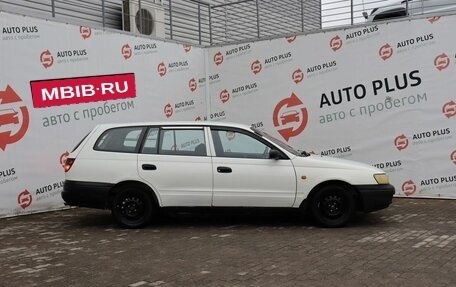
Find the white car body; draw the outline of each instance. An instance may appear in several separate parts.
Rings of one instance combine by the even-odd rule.
[[[456,12],[456,4],[454,0],[409,0],[408,3],[403,0],[389,2],[385,6],[377,7],[371,11],[370,16],[366,13],[364,14],[366,18],[367,22],[372,22],[389,19],[408,16],[412,16],[424,14],[437,14],[443,12],[453,11]]]
[[[357,208],[367,212],[377,210],[388,206],[394,193],[394,188],[386,182],[377,182],[374,175],[386,177],[383,171],[367,164],[316,155],[302,156],[284,144],[244,125],[237,124],[202,122],[170,122],[166,123],[146,123],[99,125],[87,136],[69,156],[69,164],[62,196],[68,204],[89,207],[114,209],[113,199],[120,186],[132,184],[147,191],[158,207],[273,207],[306,208],[310,203],[305,201],[322,186],[338,184],[353,190],[353,196],[358,202]],[[109,132],[121,128],[135,128],[142,130],[134,140],[139,141],[135,150],[130,147],[124,152],[101,150],[98,147],[108,142]],[[179,137],[192,133],[198,136],[184,142],[179,142]],[[174,145],[165,150],[165,144],[173,139]],[[123,227],[137,227],[136,225],[119,222]],[[204,144],[198,155],[192,152]],[[144,152],[146,145],[151,148],[152,152]],[[235,150],[250,150],[244,153]],[[255,154],[255,148],[262,152]],[[323,225],[332,226],[323,221]],[[163,154],[159,151],[163,148]]]

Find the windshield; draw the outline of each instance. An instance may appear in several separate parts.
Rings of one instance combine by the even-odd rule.
[[[256,133],[267,139],[272,142],[289,152],[297,156],[308,156],[308,153],[304,151],[297,150],[280,140],[272,136],[265,132],[252,127],[251,129]]]

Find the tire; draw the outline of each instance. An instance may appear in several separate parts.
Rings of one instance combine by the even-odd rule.
[[[311,203],[311,213],[318,224],[331,228],[344,226],[350,221],[355,211],[355,200],[351,191],[345,187],[337,185],[329,185],[323,187],[314,194]]]
[[[140,188],[132,186],[122,187],[115,195],[112,205],[112,214],[117,223],[122,227],[131,229],[136,228],[141,228],[148,224],[152,217],[153,205],[150,197],[147,192]]]

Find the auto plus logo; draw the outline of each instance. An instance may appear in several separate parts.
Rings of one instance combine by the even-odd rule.
[[[312,66],[311,67],[307,67],[306,71],[308,79],[332,72],[336,71],[338,68],[336,60],[332,60],[334,61],[330,61]]]
[[[196,91],[197,87],[197,83],[195,79],[196,78],[192,78],[191,80],[190,78],[188,85],[191,92],[192,92]]]
[[[167,64],[164,62],[159,63],[157,67],[157,71],[161,77],[165,76],[168,73],[181,72],[190,69],[190,65],[188,60],[182,60],[178,61],[174,61]]]
[[[395,139],[394,143],[397,149],[401,151],[408,147],[410,143],[414,146],[425,144],[431,144],[442,141],[447,140],[451,140],[453,137],[451,133],[451,128],[441,128],[437,129],[426,131],[415,133],[410,139],[406,137],[403,133]]]
[[[210,84],[214,84],[219,82],[221,81],[221,77],[220,74],[216,73],[218,74],[209,75],[209,80]]]
[[[38,26],[8,26],[2,28],[2,40],[6,41],[11,40],[15,40],[17,41],[24,40],[39,39],[40,37]]]
[[[225,135],[226,135],[226,138],[230,141],[234,140],[236,136],[236,133],[232,131],[227,131]]]
[[[289,36],[291,37],[287,37],[285,38],[287,42],[291,44],[293,42],[296,40],[297,36]]]
[[[183,48],[186,53],[189,53],[191,50],[192,46],[187,44],[183,44]]]
[[[4,91],[0,91],[0,149],[5,151],[7,146],[17,142],[21,140],[27,132],[29,125],[29,115],[27,107],[23,104],[22,100],[16,92],[8,85]]]
[[[440,195],[446,193],[446,192],[442,190],[447,190],[447,192],[452,192],[456,186],[456,174],[452,174],[448,175],[441,175],[436,177],[421,179],[418,184],[412,184],[415,185],[415,189],[409,184],[414,182],[410,180],[404,183],[405,187],[403,189],[405,189],[404,194],[409,195],[413,194],[416,190],[421,194],[427,193],[428,194],[432,192],[436,194],[436,195]]]
[[[66,169],[65,168],[66,161],[69,155],[69,153],[70,152],[66,151],[59,157],[59,162],[62,167],[62,168]]]
[[[330,48],[335,52],[341,49],[343,45],[343,42],[341,38],[337,35],[331,39],[330,42]]]
[[[229,94],[228,90],[224,89],[225,90],[221,91],[219,97],[222,102],[222,103],[226,103],[230,98],[230,92]]]
[[[259,90],[259,86],[257,82],[249,82],[251,83],[244,84],[231,89],[231,94],[229,95],[233,98],[241,97],[250,95],[258,91]]]
[[[380,58],[384,60],[385,61],[390,58],[392,57],[393,53],[393,49],[388,43],[380,47],[378,54],[379,54]]]
[[[409,196],[413,195],[416,192],[417,188],[416,184],[411,180],[407,180],[409,181],[406,181],[402,184],[401,189],[404,194],[404,195]]]
[[[166,64],[164,62],[160,62],[162,63],[159,63],[157,67],[157,71],[160,76],[161,77],[165,76],[167,72]]]
[[[297,84],[303,81],[304,77],[304,74],[300,68],[296,69],[292,74],[292,80]]]
[[[18,179],[15,168],[13,166],[12,168],[8,168],[6,169],[0,170],[0,184],[3,184],[14,181]]]
[[[44,68],[50,68],[54,63],[54,58],[52,54],[49,50],[44,50],[40,55],[40,61]]]
[[[276,106],[273,112],[273,123],[280,135],[287,141],[291,138],[297,136],[303,132],[307,125],[308,121],[308,112],[302,101],[298,98],[296,94],[292,93],[290,97],[281,100]]]
[[[171,104],[169,103],[165,105],[164,109],[164,113],[167,118],[170,118],[173,114],[174,110],[173,112],[173,108]]]
[[[379,162],[372,165],[380,169],[384,170],[389,173],[396,172],[403,170],[403,164],[401,160],[390,160],[392,161]]]
[[[450,118],[456,116],[456,103],[454,101],[450,101],[450,102],[445,103],[443,107],[442,108],[442,113],[448,118]]]
[[[375,36],[380,35],[378,26],[369,26],[371,27],[366,27],[362,29],[356,30],[349,33],[345,35],[346,44],[348,45],[369,39]]]
[[[58,51],[54,54],[52,52],[47,49],[40,54],[40,61],[44,68],[46,69],[51,67],[55,64],[72,64],[88,60],[88,54],[86,49],[82,49],[64,50]],[[54,59],[54,55],[55,55],[56,60]]]
[[[132,56],[132,50],[129,44],[124,44],[121,48],[121,53],[125,60],[127,60],[131,58]]]
[[[133,47],[133,52],[135,56],[143,55],[147,55],[152,54],[158,52],[157,43],[151,42],[153,43],[147,43],[135,44]]]
[[[451,161],[456,165],[456,150],[455,150],[451,153],[450,157]]]
[[[251,70],[255,75],[261,72],[262,68],[262,65],[260,61],[258,60],[254,60],[256,61],[252,62],[251,66]]]
[[[439,55],[434,59],[434,66],[435,66],[437,70],[441,71],[445,69],[449,66],[450,62],[450,58],[444,53],[443,53]]]
[[[246,44],[238,46],[228,49],[230,50],[226,50],[225,55],[227,60],[230,59],[241,56],[241,55],[245,55],[251,52],[251,45],[249,44]]]
[[[218,66],[223,63],[224,59],[223,55],[220,51],[216,53],[213,58],[214,63]]]
[[[22,209],[25,209],[31,205],[33,200],[32,195],[26,188],[25,190],[20,193],[19,194],[17,200],[17,201],[19,205]]]
[[[325,150],[321,151],[320,154],[324,156],[331,156],[340,158],[347,157],[352,155],[352,150],[351,146],[341,146],[343,147],[338,147]]]
[[[427,20],[432,24],[433,24],[441,19],[441,16],[437,16],[435,17],[428,17]]]
[[[409,144],[409,141],[407,137],[403,134],[395,138],[394,143],[394,144],[399,151],[401,151],[407,148]]]
[[[91,28],[82,26],[81,25],[79,30],[81,37],[85,40],[91,37],[92,33],[92,32]]]
[[[56,196],[60,196],[62,190],[64,185],[64,181],[59,181],[61,182],[54,182],[54,183],[43,186],[36,189],[35,194],[36,195],[35,200],[37,202],[51,198]]]
[[[429,33],[431,34],[426,34],[398,42],[396,46],[397,48],[397,54],[410,51],[415,51],[418,49],[431,45],[435,44],[434,37],[434,33]]]
[[[291,52],[287,52],[285,53],[284,53],[272,56],[268,58],[264,59],[264,69],[268,69],[269,68],[278,66],[288,62],[292,61],[293,57]]]

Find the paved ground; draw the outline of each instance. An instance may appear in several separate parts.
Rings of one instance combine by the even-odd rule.
[[[385,210],[366,215],[360,214],[350,226],[338,229],[327,229],[314,227],[311,222],[300,222],[293,213],[280,211],[250,211],[235,215],[224,213],[173,214],[142,230],[123,230],[114,225],[109,212],[89,209],[76,209],[5,219],[0,219],[0,286],[415,286],[456,286],[456,201],[395,199],[391,207]]]

